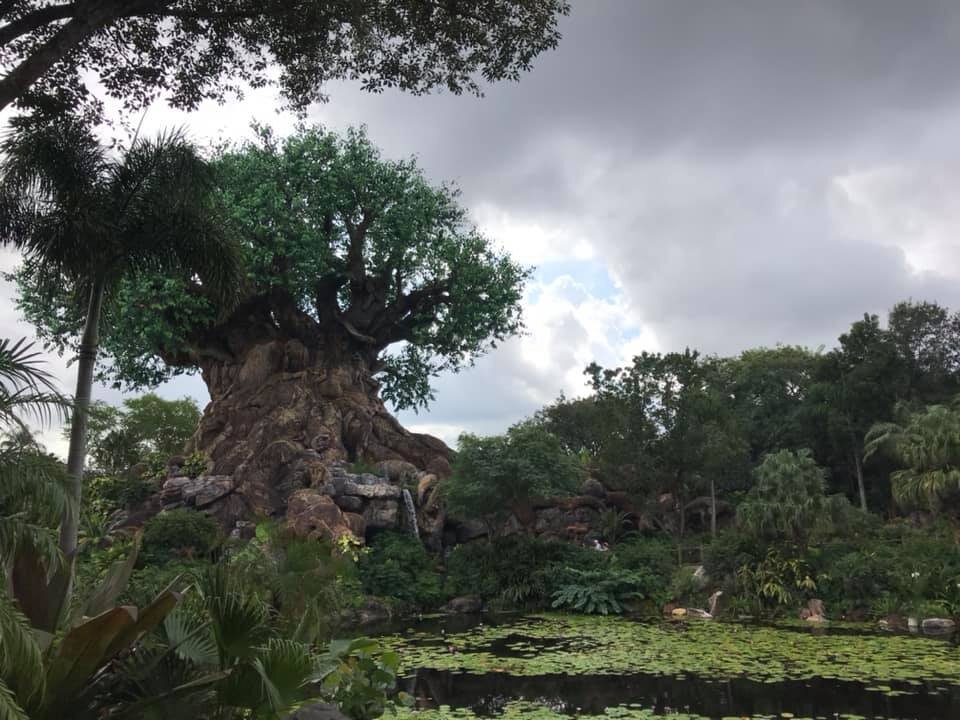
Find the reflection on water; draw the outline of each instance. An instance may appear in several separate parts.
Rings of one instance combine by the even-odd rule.
[[[529,701],[564,715],[601,714],[608,708],[642,708],[660,715],[687,713],[708,718],[775,717],[839,718],[854,717],[911,720],[955,720],[960,717],[960,678],[935,678],[905,682],[886,681],[882,688],[855,681],[827,678],[770,681],[739,677],[719,679],[690,672],[680,675],[649,673],[611,674],[550,674],[512,675],[505,672],[466,672],[425,667],[410,671],[403,680],[404,689],[414,697],[419,708],[445,707],[467,709],[480,716],[499,716],[510,701]],[[421,647],[432,646],[445,653],[447,637],[497,626],[500,630],[490,642],[476,644],[463,652],[483,652],[499,658],[533,658],[555,652],[602,653],[604,645],[587,636],[534,637],[530,630],[540,619],[518,616],[456,616],[408,621],[389,629]],[[803,633],[843,636],[877,637],[879,632],[868,627],[835,626],[815,628],[801,626],[781,628],[786,634]],[[664,629],[683,632],[683,624]],[[918,636],[918,642],[941,642]],[[462,650],[451,646],[448,651],[455,654]]]
[[[533,700],[564,714],[602,714],[606,708],[618,706],[641,706],[665,715],[675,712],[690,713],[712,718],[744,717],[790,713],[797,717],[834,717],[845,714],[876,718],[893,718],[923,720],[955,720],[960,703],[960,686],[923,688],[893,685],[891,689],[909,691],[909,695],[886,695],[869,691],[863,684],[822,679],[765,683],[744,679],[714,681],[696,676],[674,677],[637,674],[625,676],[597,675],[553,675],[518,677],[497,673],[479,675],[461,674],[449,671],[419,670],[414,677],[406,679],[405,690],[415,697],[419,707],[434,708],[444,704],[454,708],[469,708],[479,715],[497,715],[509,700]]]

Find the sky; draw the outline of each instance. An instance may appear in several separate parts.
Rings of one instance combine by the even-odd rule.
[[[329,103],[311,108],[308,119],[334,129],[365,124],[372,139],[391,157],[415,155],[432,181],[456,181],[476,223],[519,261],[537,268],[524,299],[527,332],[482,358],[471,368],[436,380],[436,402],[426,411],[398,415],[409,429],[434,433],[452,444],[461,431],[499,433],[561,394],[583,394],[586,364],[621,365],[641,350],[668,351],[689,347],[720,355],[777,343],[830,347],[849,324],[867,312],[883,315],[899,299],[932,300],[960,309],[960,5],[950,0],[804,0],[574,0],[559,48],[540,57],[520,82],[487,86],[485,96],[366,94],[350,83],[328,84]],[[143,120],[146,132],[182,124],[199,143],[247,136],[253,119],[290,132],[296,119],[276,111],[276,93],[266,88],[224,107],[209,105],[189,115],[155,104]],[[1,286],[0,338],[31,335],[12,307],[13,288]],[[209,399],[199,377],[177,379],[158,389],[166,397],[194,396],[202,406]],[[74,375],[63,359],[50,357],[51,367],[70,389]],[[96,397],[116,403],[118,392],[98,387]],[[49,430],[48,446],[62,452],[62,441]],[[0,267],[9,268],[17,259],[0,255]]]

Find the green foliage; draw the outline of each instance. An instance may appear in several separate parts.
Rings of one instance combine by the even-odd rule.
[[[905,468],[892,473],[891,480],[894,497],[900,506],[906,508],[925,506],[939,512],[946,510],[948,514],[955,517],[957,513],[951,509],[960,494],[960,410],[935,404],[908,416],[904,424],[882,423],[873,426],[866,437],[866,458],[881,450],[888,450]]]
[[[825,493],[825,471],[817,465],[809,450],[793,451],[784,450],[767,455],[754,472],[756,483],[738,509],[738,518],[743,526],[756,534],[783,538],[801,544],[812,527],[828,514],[829,503]]]
[[[215,520],[201,512],[185,508],[180,508],[161,513],[149,519],[144,526],[144,557],[147,562],[154,564],[165,563],[176,557],[189,558],[207,556],[220,540],[220,530]]]
[[[503,600],[513,605],[535,605],[545,602],[556,588],[557,570],[562,568],[591,569],[606,561],[605,554],[557,541],[544,540],[523,535],[513,535],[487,543],[476,542],[455,547],[447,560],[444,590],[448,596],[477,595],[489,600]]]
[[[564,571],[560,587],[552,593],[552,607],[570,610],[587,614],[618,614],[623,612],[628,605],[647,597],[651,583],[649,575],[638,571],[628,571],[617,568],[605,568],[587,571],[570,568]]]
[[[805,561],[799,558],[784,558],[776,549],[770,549],[762,560],[754,564],[741,566],[737,572],[737,586],[740,593],[753,604],[757,613],[761,613],[766,609],[787,606],[795,602],[798,596],[817,590],[817,583]]]
[[[696,568],[689,566],[680,566],[674,571],[669,588],[669,597],[684,607],[702,607],[705,598],[704,589],[704,583],[695,576]]]
[[[420,541],[409,534],[393,531],[386,531],[376,536],[370,546],[370,551],[360,557],[357,568],[365,592],[372,595],[390,598],[408,607],[433,608],[442,603],[443,598],[439,576],[433,571],[431,559]]]
[[[217,3],[192,5],[188,13],[178,4],[164,3],[141,7],[118,0],[100,3],[94,8],[64,4],[51,13],[44,2],[32,0],[7,6],[4,20],[15,32],[7,37],[0,67],[7,80],[0,95],[0,110],[16,100],[20,106],[48,113],[83,112],[93,120],[102,120],[104,93],[116,101],[109,105],[139,113],[162,93],[178,109],[193,110],[204,100],[222,101],[248,87],[277,84],[286,105],[302,113],[314,103],[326,100],[322,85],[333,80],[357,80],[363,89],[374,92],[395,88],[420,95],[436,88],[479,94],[486,81],[517,80],[538,55],[559,42],[558,17],[569,13],[569,3],[559,0],[489,0],[464,8],[414,0],[385,4],[366,1],[348,6],[323,3],[301,7],[279,0],[257,3],[255,15],[242,6],[228,13]],[[70,40],[49,44],[48,39],[67,23],[71,29]]]
[[[717,581],[722,581],[733,577],[741,566],[752,564],[758,561],[763,557],[766,548],[764,543],[760,542],[752,534],[746,533],[734,528],[719,532],[704,549],[703,558],[704,569],[708,577]]]
[[[149,497],[156,489],[149,480],[139,475],[112,475],[108,476],[96,476],[90,479],[87,484],[87,493],[84,501],[85,506],[96,512],[111,513],[117,510],[128,510],[138,505]]]
[[[646,538],[634,537],[616,546],[612,551],[616,564],[625,569],[645,572],[652,582],[648,593],[651,597],[662,595],[666,590],[674,571],[676,563],[676,551],[674,545],[667,538]]]
[[[336,628],[344,610],[359,604],[362,590],[355,568],[355,558],[350,554],[325,542],[297,539],[272,522],[258,524],[255,537],[230,548],[229,562],[230,572],[271,607],[276,625],[286,634],[298,640],[310,642],[328,638]]]
[[[88,463],[96,472],[112,475],[124,474],[135,463],[154,461],[164,463],[172,456],[180,453],[197,426],[200,418],[199,408],[193,399],[165,400],[150,392],[140,397],[125,399],[120,407],[112,406],[102,401],[94,402],[90,409],[87,424]],[[70,438],[70,423],[64,429],[65,438]]]
[[[396,680],[400,665],[400,658],[396,653],[383,648],[374,640],[367,638],[331,642],[325,655],[319,660],[319,677],[323,694],[337,704],[344,714],[355,720],[371,720],[383,715],[390,698],[395,695]],[[396,693],[396,700],[403,705],[412,705],[412,699],[405,692]]]
[[[549,496],[572,493],[576,487],[580,472],[576,457],[564,449],[557,438],[539,424],[528,422],[512,426],[504,436],[482,437],[466,434],[460,436],[453,475],[443,486],[449,510],[463,517],[484,519],[495,528],[515,509],[524,505],[534,496]]]

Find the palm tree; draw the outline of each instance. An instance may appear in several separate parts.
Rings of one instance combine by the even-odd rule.
[[[213,179],[209,168],[181,132],[168,133],[152,140],[135,139],[130,148],[118,156],[102,145],[87,126],[73,117],[49,123],[21,119],[0,145],[4,158],[0,164],[0,243],[13,245],[23,251],[25,266],[42,279],[41,287],[73,286],[86,309],[77,347],[78,365],[67,467],[70,504],[60,526],[60,549],[65,560],[47,588],[51,603],[43,629],[54,629],[70,593],[73,562],[77,548],[83,465],[86,453],[86,421],[98,351],[101,311],[124,279],[171,267],[195,273],[212,292],[229,297],[239,271],[237,247],[225,237],[212,201]]]
[[[878,423],[871,428],[865,438],[865,460],[880,451],[886,451],[905,467],[892,473],[890,477],[894,499],[903,509],[925,504],[935,511],[943,510],[945,504],[960,493],[960,410],[942,405],[932,405],[921,411],[908,414],[901,423]],[[946,514],[956,523],[956,508]],[[902,407],[897,414],[906,415]]]

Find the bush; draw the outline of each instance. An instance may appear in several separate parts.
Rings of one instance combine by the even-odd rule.
[[[146,563],[162,563],[176,557],[191,559],[208,555],[217,544],[220,538],[220,529],[214,519],[198,511],[182,508],[158,514],[146,522],[144,526],[143,549],[140,555]]]
[[[372,595],[391,598],[405,605],[426,608],[435,607],[443,601],[439,576],[433,571],[430,558],[420,541],[408,534],[389,531],[376,536],[370,546],[370,551],[359,558],[358,573],[365,592]]]
[[[620,544],[614,549],[614,556],[618,564],[625,569],[646,571],[651,577],[656,587],[651,589],[651,595],[658,595],[666,591],[670,583],[676,565],[675,548],[670,540],[663,538],[636,538]]]
[[[522,534],[498,539],[490,543],[473,543],[455,547],[446,564],[447,574],[444,588],[448,596],[477,595],[489,600],[498,599],[513,605],[533,605],[545,603],[558,588],[558,571],[570,568],[589,570],[608,563],[609,555],[562,542],[537,539]]]
[[[84,499],[93,510],[109,514],[118,510],[134,508],[148,498],[153,493],[154,488],[150,482],[144,478],[139,476],[119,475],[94,477],[87,485]]]
[[[704,550],[703,555],[703,563],[706,574],[714,583],[722,583],[733,578],[740,567],[757,562],[763,558],[765,553],[765,546],[752,536],[737,529],[729,529],[718,533]]]
[[[623,612],[628,604],[647,598],[652,579],[647,573],[640,571],[629,571],[613,567],[584,571],[585,570],[567,569],[561,574],[563,578],[561,586],[552,593],[553,602],[552,607],[590,614],[618,614]]]

